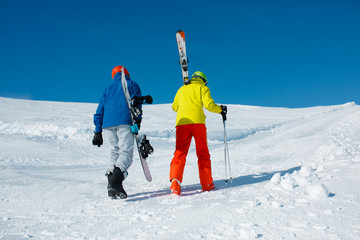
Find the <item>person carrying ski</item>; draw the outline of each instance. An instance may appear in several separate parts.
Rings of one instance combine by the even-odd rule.
[[[104,136],[112,146],[111,153],[111,164],[106,173],[108,180],[108,196],[114,198],[118,197],[123,198],[127,198],[127,194],[124,189],[122,184],[128,175],[128,170],[133,161],[134,138],[134,134],[139,131],[142,118],[141,114],[136,120],[136,124],[132,125],[132,121],[131,117],[122,87],[121,80],[121,72],[124,71],[125,76],[129,92],[132,98],[141,96],[141,91],[139,85],[130,79],[129,73],[125,67],[117,66],[112,71],[112,76],[113,80],[109,86],[104,90],[93,119],[95,126],[95,134],[92,141],[93,145],[100,147],[103,143],[102,131],[104,130]],[[141,109],[141,103],[139,107]]]
[[[198,163],[200,183],[203,191],[212,191],[215,187],[213,180],[211,170],[211,163],[210,156],[207,144],[207,136],[205,122],[205,116],[203,108],[204,107],[209,111],[222,114],[225,118],[227,110],[227,107],[222,105],[220,106],[215,103],[210,94],[210,90],[207,86],[207,79],[204,73],[197,71],[192,75],[190,83],[181,87],[177,92],[172,105],[172,109],[177,112],[176,123],[176,149],[170,167],[170,172],[171,192],[177,195],[181,195],[181,184],[183,180],[183,174],[186,161],[186,158],[191,142],[193,136],[195,140],[196,152],[198,159]]]

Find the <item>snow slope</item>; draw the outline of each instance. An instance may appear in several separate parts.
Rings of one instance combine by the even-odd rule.
[[[101,148],[92,146],[93,127],[92,116],[96,109],[97,104],[48,102],[0,98],[0,239],[360,239],[360,107],[353,103],[335,106],[294,109],[257,107],[237,105],[228,105],[229,110],[227,127],[233,183],[227,187],[224,182],[223,128],[220,114],[207,113],[207,123],[209,144],[216,188],[213,192],[201,192],[199,183],[195,151],[192,144],[184,173],[183,194],[179,197],[170,195],[168,178],[169,166],[174,151],[175,137],[174,125],[175,115],[169,104],[144,106],[144,118],[141,131],[147,135],[156,151],[148,159],[154,182],[148,183],[145,179],[137,156],[123,185],[130,196],[125,200],[112,200],[107,197],[105,172],[109,163],[109,145],[105,143]]]

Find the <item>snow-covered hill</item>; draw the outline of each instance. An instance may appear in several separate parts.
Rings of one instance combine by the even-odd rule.
[[[175,141],[175,115],[169,104],[152,105],[144,106],[144,118],[141,131],[147,134],[156,152],[147,159],[153,176],[153,182],[149,183],[144,178],[137,156],[123,185],[130,196],[125,200],[112,200],[107,197],[105,171],[108,167],[109,147],[106,143],[100,148],[91,145],[94,128],[92,118],[97,104],[48,102],[0,98],[0,239],[313,239],[360,239],[360,107],[353,103],[335,106],[294,109],[257,107],[237,105],[228,105],[229,110],[227,127],[233,183],[227,187],[224,182],[223,127],[220,114],[207,113],[207,122],[209,145],[216,188],[213,192],[201,192],[199,183],[195,149],[191,146],[185,170],[182,195],[178,197],[170,195],[168,177]]]

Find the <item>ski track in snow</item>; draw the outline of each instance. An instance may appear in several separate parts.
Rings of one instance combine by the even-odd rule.
[[[127,200],[112,200],[107,197],[105,172],[107,168],[110,148],[106,143],[100,148],[91,145],[93,130],[92,116],[96,109],[97,104],[48,102],[0,98],[0,239],[313,239],[360,239],[360,177],[360,108],[355,103],[333,106],[296,109],[256,107],[229,104],[227,127],[233,181],[225,186],[223,130],[220,115],[207,113],[207,126],[213,173],[216,190],[202,193],[199,181],[194,143],[192,143],[187,160],[181,196],[171,196],[169,189],[168,172],[175,146],[175,113],[171,111],[170,104],[144,105],[144,118],[141,131],[147,135],[156,152],[147,159],[153,176],[153,182],[149,183],[144,178],[139,160],[136,156],[124,186],[129,195]]]

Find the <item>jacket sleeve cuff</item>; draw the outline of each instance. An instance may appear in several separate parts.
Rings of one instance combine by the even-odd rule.
[[[95,133],[100,132],[102,132],[102,128],[100,127],[95,127]]]

